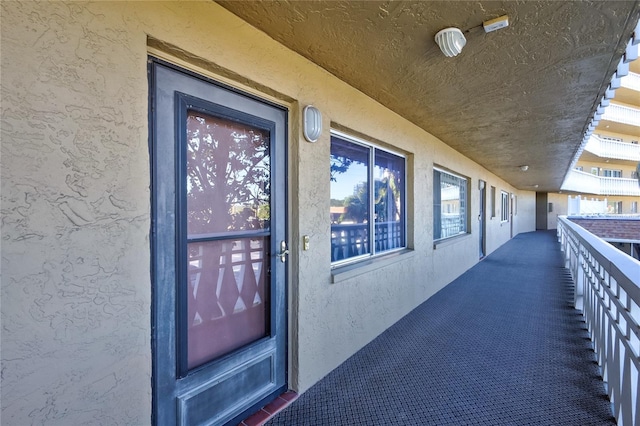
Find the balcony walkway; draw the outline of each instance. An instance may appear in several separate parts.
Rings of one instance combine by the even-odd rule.
[[[525,233],[517,236],[417,308],[303,394],[292,404],[269,421],[268,425],[576,425],[582,426],[615,424],[587,333],[579,313],[571,307],[571,279],[563,266],[561,252],[553,231]]]

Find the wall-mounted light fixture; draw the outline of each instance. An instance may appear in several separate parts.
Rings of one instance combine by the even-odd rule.
[[[303,113],[303,133],[306,140],[313,143],[317,141],[322,132],[322,115],[320,111],[312,105],[309,105],[304,108]]]
[[[438,45],[445,56],[450,57],[454,57],[461,53],[462,49],[466,43],[466,39],[460,29],[453,27],[446,28],[436,33],[435,40]]]
[[[479,190],[483,190],[485,187],[485,181],[481,180],[479,180],[478,185]]]
[[[527,165],[523,165],[519,166],[520,170],[524,172],[528,170],[529,168],[529,166]]]

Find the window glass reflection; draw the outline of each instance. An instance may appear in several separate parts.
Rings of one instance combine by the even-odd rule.
[[[331,181],[330,185],[331,195],[330,208],[331,220],[332,260],[339,260],[370,253],[369,242],[369,180],[368,173],[370,148],[334,137],[331,138]]]
[[[269,133],[244,124],[190,110],[187,115],[187,226],[189,238],[216,233],[239,230],[265,229],[269,227],[270,174]]]

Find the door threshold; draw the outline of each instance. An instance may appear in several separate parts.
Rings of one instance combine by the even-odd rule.
[[[264,424],[278,413],[283,410],[298,398],[298,393],[291,391],[287,391],[268,404],[257,412],[250,416],[238,425],[241,426],[262,426]]]

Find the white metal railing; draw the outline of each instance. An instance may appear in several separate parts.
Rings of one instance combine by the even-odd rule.
[[[640,196],[640,186],[637,179],[602,177],[576,170],[571,170],[566,176],[561,188],[563,190],[598,195]]]
[[[574,304],[577,309],[581,310],[592,340],[594,349],[615,417],[620,426],[640,426],[640,375],[640,262],[625,254],[564,217],[559,217],[557,231],[562,250],[564,254],[565,266],[570,270],[574,283]]]
[[[603,114],[602,119],[635,126],[640,126],[640,109],[633,108],[612,103],[606,107]]]
[[[631,90],[640,91],[640,74],[629,72],[629,74],[621,78],[621,87],[623,87]]]
[[[603,139],[595,135],[591,135],[589,140],[584,149],[600,157],[605,158],[617,159],[635,161],[640,161],[640,145]]]

